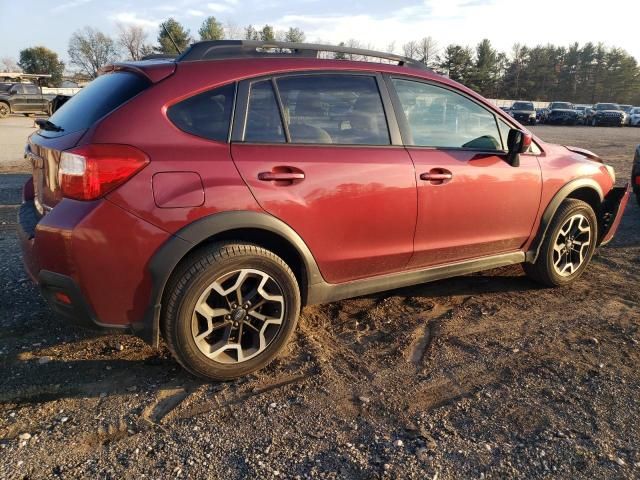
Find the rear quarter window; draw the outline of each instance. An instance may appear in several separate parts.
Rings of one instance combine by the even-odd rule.
[[[115,72],[100,76],[91,82],[62,106],[49,120],[54,124],[62,128],[62,135],[90,128],[98,120],[138,94],[150,85],[150,81],[143,76],[130,72]],[[48,135],[55,132],[47,132]]]
[[[195,95],[169,107],[167,115],[171,122],[178,128],[187,133],[212,140],[227,142],[228,138],[235,94],[235,84],[230,84]]]

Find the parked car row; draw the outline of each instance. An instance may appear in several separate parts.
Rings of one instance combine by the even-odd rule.
[[[523,124],[534,125],[538,123],[543,124],[568,125],[613,126],[640,126],[640,107],[635,107],[631,105],[621,105],[613,103],[598,103],[594,105],[575,105],[569,102],[552,102],[545,108],[534,108],[533,102],[527,101],[515,101],[511,107],[500,107],[519,122]]]

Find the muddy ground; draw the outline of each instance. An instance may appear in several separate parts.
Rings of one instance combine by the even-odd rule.
[[[640,478],[640,279],[640,207],[630,202],[615,242],[599,251],[585,275],[573,287],[559,290],[541,288],[524,277],[520,267],[512,267],[304,309],[296,337],[285,354],[261,372],[231,383],[204,383],[184,373],[164,348],[156,352],[137,339],[124,336],[99,336],[76,329],[51,314],[23,272],[14,229],[21,176],[5,176],[0,181],[0,277],[0,478],[411,478],[422,479],[493,478]],[[622,181],[628,178],[634,146],[640,142],[640,128],[535,127],[535,132],[545,139],[593,149],[614,164]]]

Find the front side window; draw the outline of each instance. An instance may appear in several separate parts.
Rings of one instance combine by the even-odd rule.
[[[358,75],[307,75],[279,78],[277,83],[284,110],[283,115],[288,127],[292,143],[332,144],[349,145],[390,145],[390,137],[382,102],[375,78],[370,76]]]
[[[227,142],[235,93],[235,84],[229,84],[188,98],[168,108],[167,115],[172,123],[185,132],[212,140]]]
[[[463,96],[449,90],[429,84],[414,81],[399,79],[393,79],[393,83],[397,92],[413,138],[412,145],[442,148],[464,148],[482,150],[503,150],[502,142],[495,117],[492,113]]]
[[[250,89],[246,123],[244,141],[251,142],[285,143],[285,136],[280,113],[274,91],[270,80],[265,80],[252,83]]]

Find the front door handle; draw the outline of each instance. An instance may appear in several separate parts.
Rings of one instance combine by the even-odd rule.
[[[439,168],[434,168],[427,172],[420,174],[420,179],[423,180],[428,181],[432,184],[437,185],[441,184],[446,183],[452,180],[453,174],[449,171],[445,169]]]
[[[264,181],[287,181],[302,180],[305,178],[305,174],[301,172],[262,172],[258,174],[258,179]]]

